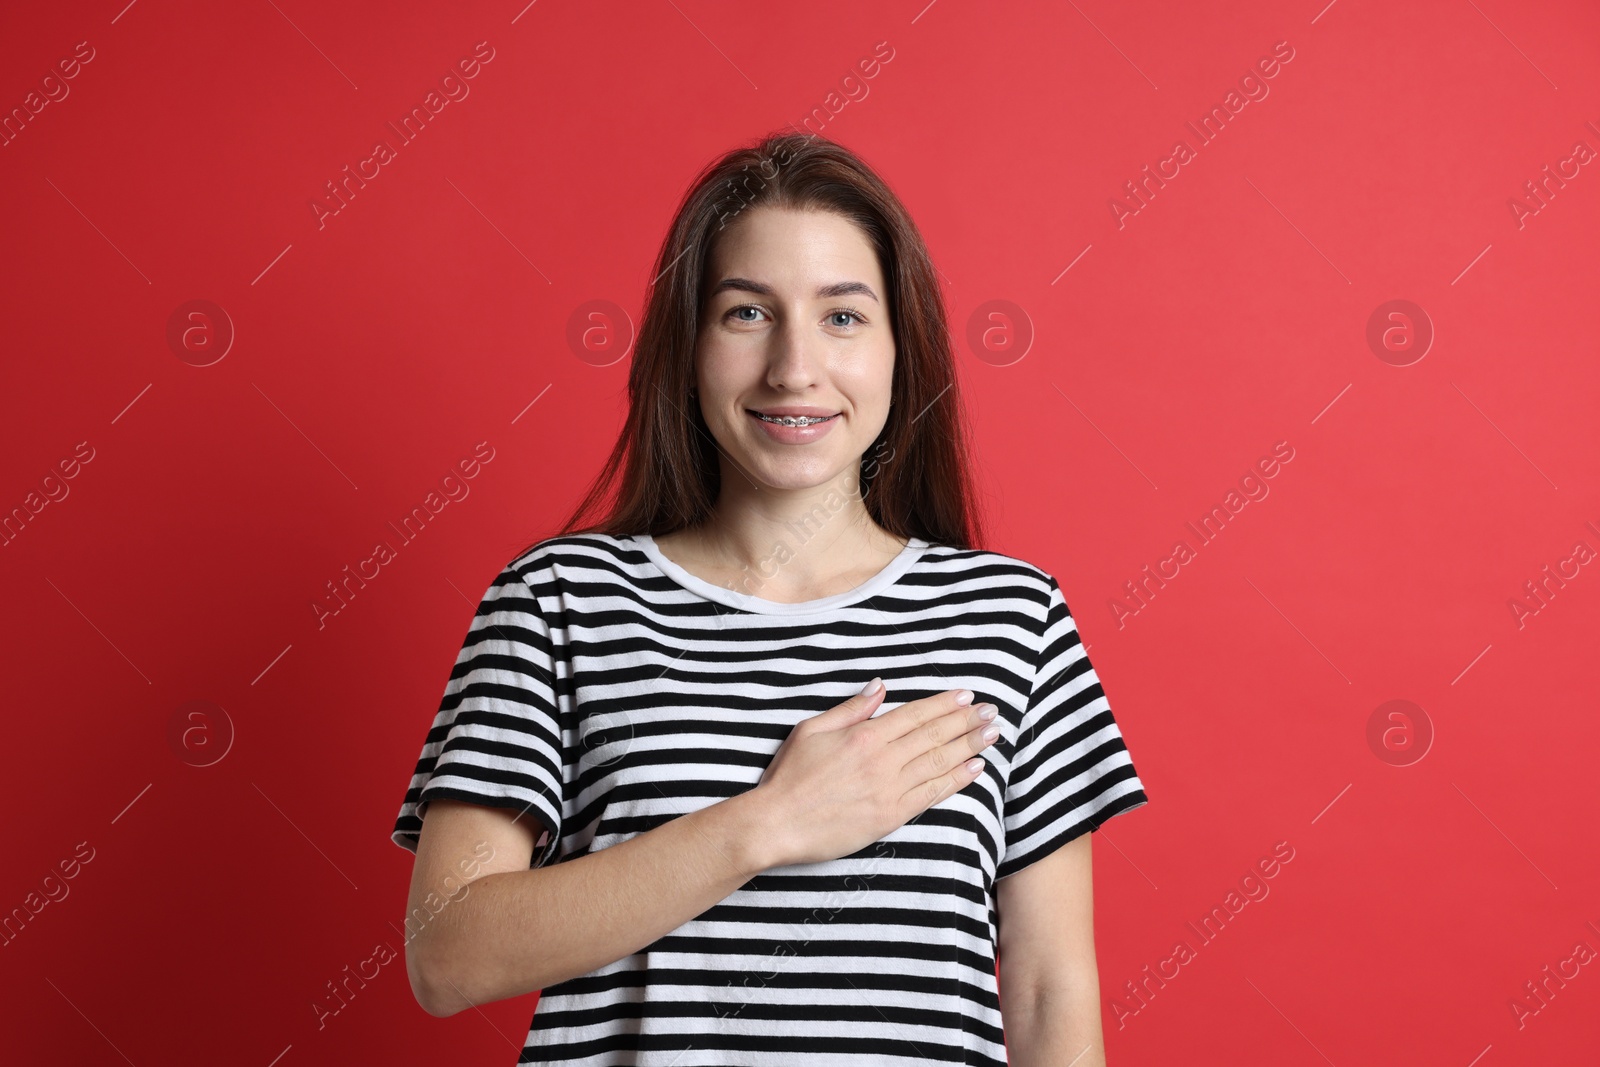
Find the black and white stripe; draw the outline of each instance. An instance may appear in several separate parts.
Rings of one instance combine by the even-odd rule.
[[[424,803],[439,796],[532,812],[545,826],[532,863],[537,867],[595,852],[752,787],[797,722],[835,706],[881,675],[889,689],[880,711],[949,689],[966,688],[999,707],[1000,738],[983,753],[987,767],[971,785],[857,854],[830,861],[773,868],[638,953],[542,991],[520,1062],[688,1067],[821,1064],[1006,1063],[996,977],[994,884],[1147,798],[1055,578],[1033,565],[999,553],[912,542],[884,571],[849,593],[800,604],[777,603],[705,582],[667,560],[649,537],[578,534],[548,539],[511,562],[488,588],[469,627],[394,827],[392,840],[414,852]]]

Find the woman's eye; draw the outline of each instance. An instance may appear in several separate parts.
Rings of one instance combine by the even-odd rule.
[[[841,328],[849,328],[852,320],[863,325],[866,321],[859,312],[852,308],[841,308],[828,313],[827,318],[829,325]],[[740,305],[731,308],[725,313],[725,317],[732,318],[737,322],[752,323],[759,321],[759,316],[764,310],[755,305]],[[744,313],[752,313],[747,317]]]

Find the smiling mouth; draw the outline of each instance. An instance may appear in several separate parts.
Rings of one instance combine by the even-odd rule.
[[[753,410],[749,412],[760,420],[780,425],[791,426],[808,426],[825,422],[838,417],[837,414],[830,416],[771,416]]]

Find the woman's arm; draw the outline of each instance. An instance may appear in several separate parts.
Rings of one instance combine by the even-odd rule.
[[[572,860],[537,869],[529,869],[538,822],[513,811],[439,799],[427,806],[407,904],[409,916],[429,916],[428,895],[442,901],[456,893],[406,941],[407,970],[416,1000],[430,1014],[443,1018],[470,1007],[536,991],[625,957],[651,943],[720,902],[753,877],[779,862],[763,793],[751,790],[679,817],[618,844]],[[483,853],[482,842],[492,850],[464,888],[460,886],[462,861]]]
[[[872,719],[887,691],[879,685],[799,723],[784,741],[756,786],[593,853],[530,870],[538,823],[524,812],[435,799],[425,810],[409,894],[408,914],[427,917],[420,932],[407,940],[407,968],[417,1002],[435,1016],[541,989],[624,958],[695,918],[767,869],[852,855],[968,785],[983,771],[965,761],[993,743],[980,736],[993,705],[970,705],[971,691],[951,690],[907,702]],[[453,897],[436,908],[428,902]]]
[[[1016,1067],[1105,1067],[1097,966],[1093,937],[1091,834],[1087,832],[1034,863],[996,883],[1000,994],[1009,1065]]]

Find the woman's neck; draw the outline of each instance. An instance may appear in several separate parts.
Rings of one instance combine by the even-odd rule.
[[[810,513],[788,521],[753,515],[733,524],[716,515],[699,526],[685,528],[654,538],[663,555],[695,576],[722,586],[732,584],[760,598],[780,602],[801,602],[846,592],[879,572],[905,548],[906,542],[878,526],[862,507],[854,515]]]

